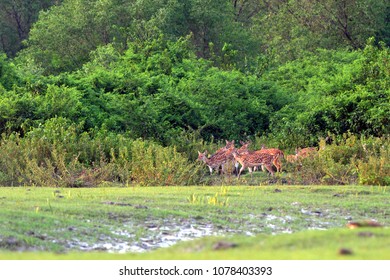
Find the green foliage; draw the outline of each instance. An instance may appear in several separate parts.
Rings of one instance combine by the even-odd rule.
[[[156,144],[139,140],[134,141],[118,134],[100,133],[94,135],[86,133],[80,133],[80,128],[63,118],[55,118],[46,122],[45,125],[34,129],[22,138],[15,134],[8,137],[4,135],[0,147],[0,154],[4,156],[0,160],[1,172],[0,176],[1,184],[10,185],[21,185],[30,184],[48,186],[79,187],[86,187],[99,185],[105,181],[116,182],[124,184],[147,185],[182,185],[193,184],[198,178],[198,168],[172,147],[162,147]]]
[[[165,186],[174,185],[186,185],[193,184],[199,178],[199,167],[192,163],[188,163],[188,159],[178,153],[174,147],[166,147],[164,148],[151,142],[146,142],[137,140],[132,143],[131,156],[131,179],[135,184],[144,185],[161,185]]]
[[[131,2],[118,0],[94,1],[65,0],[62,5],[54,6],[49,10],[40,13],[39,20],[32,26],[27,43],[27,48],[21,52],[21,56],[43,67],[46,74],[57,74],[64,71],[70,71],[78,69],[89,59],[88,54],[100,46],[112,43],[116,46],[117,50],[123,50],[128,43],[135,44],[142,50],[144,43],[157,38],[161,32],[170,40],[174,41],[191,34],[192,44],[199,58],[213,58],[217,65],[229,67],[230,63],[244,67],[248,62],[248,57],[255,57],[259,42],[259,39],[251,34],[251,29],[235,18],[234,9],[230,1],[223,0],[213,1],[193,0],[189,1],[169,0],[152,1],[136,0]],[[227,45],[231,51],[225,50]],[[229,61],[228,56],[235,60]]]
[[[301,145],[313,145],[319,137],[324,137],[329,132],[340,135],[347,132],[360,133],[378,136],[390,134],[389,126],[385,125],[389,120],[390,111],[389,74],[389,60],[390,56],[389,49],[385,47],[375,47],[371,40],[364,50],[355,52],[339,51],[330,51],[320,50],[315,55],[287,63],[271,73],[269,77],[274,80],[291,95],[293,101],[275,114],[271,120],[271,132],[290,139],[290,145],[295,142]]]
[[[326,144],[325,140],[320,140],[319,152],[311,157],[305,158],[289,167],[292,172],[292,178],[298,182],[302,183],[331,184],[339,184],[343,185],[350,184],[377,185],[389,185],[390,163],[389,153],[390,153],[389,137],[376,138],[372,137],[367,138],[362,136],[360,138],[350,133],[338,138],[332,135],[333,144]]]
[[[229,189],[230,188],[222,186],[220,192],[216,192],[214,196],[205,196],[197,195],[194,193],[190,195],[187,199],[187,200],[190,204],[199,205],[203,205],[205,204],[215,206],[220,206],[227,207],[229,204],[229,200],[228,193]]]
[[[390,94],[390,54],[386,30],[389,7],[386,1],[359,0],[327,1],[250,1],[114,0],[100,1],[72,0],[58,1],[48,10],[53,1],[19,1],[4,1],[0,15],[0,29],[3,47],[9,43],[10,31],[4,31],[5,12],[12,8],[21,20],[31,15],[31,22],[21,22],[26,45],[13,61],[0,54],[0,133],[4,134],[4,154],[10,156],[16,148],[10,143],[15,140],[23,149],[15,153],[22,164],[18,168],[2,163],[5,167],[0,176],[6,182],[29,182],[26,178],[37,174],[36,184],[58,185],[60,181],[67,185],[93,185],[105,180],[154,185],[158,180],[167,185],[180,181],[192,181],[193,175],[183,175],[177,170],[174,176],[151,160],[164,161],[177,153],[184,157],[177,160],[178,164],[185,159],[193,163],[199,150],[215,151],[226,140],[254,140],[253,148],[259,148],[263,144],[292,152],[296,147],[317,145],[319,139],[331,134],[340,135],[347,133],[384,138],[389,136]],[[364,158],[340,144],[317,161],[313,159],[311,181],[347,183],[359,179],[361,183],[374,182],[383,184],[386,154],[373,154],[371,159]],[[133,177],[132,142],[144,147],[140,150],[150,158],[145,178]],[[42,7],[39,18],[26,38],[26,33]],[[51,176],[54,169],[62,179]],[[32,157],[26,156],[30,145]],[[194,174],[197,168],[188,163]],[[30,5],[31,11],[24,9]]]
[[[62,117],[67,118],[75,123],[83,122],[88,114],[88,109],[84,105],[83,95],[77,89],[64,86],[59,86],[48,84],[41,85],[36,83],[30,90],[28,87],[15,87],[13,90],[0,92],[1,97],[0,102],[0,132],[17,131],[23,133],[28,132],[32,127],[36,127],[50,119],[56,117]]]
[[[30,32],[27,42],[27,48],[22,51],[21,55],[30,59],[44,68],[46,74],[57,73],[79,69],[88,59],[89,53],[94,50],[100,45],[106,44],[112,42],[116,34],[115,25],[121,21],[125,21],[122,16],[126,14],[120,14],[120,9],[124,7],[121,1],[91,1],[65,0],[62,5],[52,6],[49,10],[41,12],[39,19],[33,26]]]
[[[323,48],[331,50],[340,49],[354,49],[363,48],[366,42],[369,37],[375,36],[381,41],[386,42],[389,46],[388,25],[389,2],[385,0],[332,0],[314,1],[304,0],[288,1],[272,0],[267,2],[262,13],[256,17],[258,32],[264,36],[264,40],[268,43],[264,45],[265,50],[278,64],[283,63],[308,56],[308,52],[312,52],[319,48]]]
[[[354,163],[357,167],[358,173],[359,184],[368,185],[381,185],[390,186],[390,144],[387,138],[375,138],[373,139],[367,139],[363,146],[365,157],[361,159],[357,159]]]
[[[38,18],[39,10],[44,10],[55,4],[60,4],[61,0],[2,0],[0,3],[0,32],[1,36],[0,45],[0,52],[5,52],[9,57],[14,57],[19,50],[23,48],[23,42],[28,36],[31,27]]]
[[[36,113],[38,117],[44,120],[46,119],[50,119],[54,117],[63,117],[71,120],[75,123],[81,119],[83,110],[83,104],[81,100],[82,96],[80,92],[73,88],[61,87],[49,85],[45,94],[36,97],[36,103],[39,104],[39,108]]]
[[[165,41],[162,36],[144,45],[141,50],[136,46],[130,47],[122,56],[110,46],[98,49],[93,55],[93,61],[84,65],[82,70],[77,72],[72,79],[79,89],[86,92],[89,104],[99,103],[100,111],[104,117],[97,117],[94,126],[102,126],[112,130],[129,131],[133,137],[152,138],[167,146],[181,136],[183,131],[200,130],[203,138],[209,140],[213,137],[220,139],[228,138],[237,139],[245,135],[252,135],[258,131],[267,129],[271,112],[280,108],[289,101],[273,84],[259,80],[255,75],[246,75],[236,70],[225,71],[214,67],[208,61],[196,59],[189,45],[190,38],[183,38],[175,42]]]
[[[0,91],[2,87],[8,90],[12,89],[13,85],[16,85],[20,83],[19,78],[16,73],[15,65],[7,59],[6,55],[0,52]]]
[[[114,0],[99,1],[75,0],[49,0],[33,1],[19,0],[15,1],[3,0],[0,11],[0,30],[2,35],[1,48],[13,57],[22,47],[22,39],[26,42],[21,55],[44,69],[45,73],[56,73],[78,69],[88,60],[89,52],[100,46],[112,43],[120,50],[126,49],[128,42],[135,43],[141,48],[144,42],[156,37],[161,31],[169,41],[192,34],[192,43],[198,57],[210,59],[221,68],[228,69],[235,67],[248,70],[259,67],[257,58],[269,60],[266,64],[261,63],[260,68],[269,63],[283,63],[289,60],[302,57],[319,48],[333,49],[340,48],[362,48],[369,37],[374,36],[388,45],[390,41],[388,31],[388,16],[390,7],[387,0],[342,0],[310,1],[306,0],[290,1],[271,0],[266,2],[253,0],[243,1],[220,0],[216,1],[194,0],[134,0],[130,1]]]

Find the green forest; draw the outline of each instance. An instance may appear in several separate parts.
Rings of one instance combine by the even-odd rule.
[[[207,167],[196,161],[197,151],[214,152],[228,140],[253,142],[251,149],[259,148],[263,144],[292,155],[297,147],[319,147],[319,156],[302,163],[302,169],[284,164],[286,172],[280,182],[292,183],[390,185],[390,0],[37,0],[0,0],[0,185],[15,186],[31,185],[46,186],[84,187],[112,183],[128,185],[178,185],[213,184],[222,179],[209,178]]]

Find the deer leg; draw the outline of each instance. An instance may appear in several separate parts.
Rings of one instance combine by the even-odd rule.
[[[236,160],[234,164],[235,168],[235,174],[237,177],[238,174],[238,172],[239,168],[238,170],[239,164]]]
[[[252,167],[248,167],[248,169],[252,180],[252,171],[253,173]]]
[[[281,164],[278,157],[276,157],[273,161],[273,164],[276,168],[278,173],[279,171],[280,173],[281,168]]]
[[[272,168],[272,165],[267,164],[266,166],[265,164],[265,167],[270,173],[272,177],[274,174],[274,172]]]
[[[245,168],[245,166],[243,165],[240,170],[238,174],[238,179],[239,179],[242,172]]]

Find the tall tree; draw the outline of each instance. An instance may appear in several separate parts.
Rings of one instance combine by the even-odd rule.
[[[51,5],[60,4],[63,0],[0,0],[0,50],[6,53],[10,56],[14,56],[22,47],[22,41],[26,39],[33,23],[38,19],[38,15],[41,10],[47,10]]]
[[[231,0],[134,0],[130,1],[120,0],[93,1],[89,0],[64,0],[63,4],[41,13],[39,21],[32,28],[27,43],[27,47],[22,56],[43,66],[47,73],[55,73],[77,69],[89,59],[89,53],[101,45],[113,42],[118,48],[126,47],[127,42],[138,42],[141,47],[144,43],[157,38],[162,32],[167,40],[176,40],[192,33],[192,42],[198,56],[204,58],[212,58],[220,65],[233,65],[245,61],[245,57],[252,56],[259,48],[258,39],[251,35],[251,31],[248,23],[244,24],[243,13],[238,17]],[[251,9],[245,9],[246,14]]]
[[[90,52],[99,46],[104,45],[114,40],[116,30],[115,28],[117,21],[123,21],[122,14],[119,9],[123,8],[123,0],[94,1],[80,0],[65,0],[61,6],[54,6],[48,11],[41,12],[40,17],[31,30],[29,38],[27,41],[27,48],[23,51],[22,58],[28,57],[30,61],[34,61],[43,66],[47,73],[58,73],[64,71],[70,71],[78,68],[88,60]]]
[[[268,43],[268,50],[283,60],[288,60],[301,56],[303,51],[307,50],[311,51],[317,48],[322,48],[333,49],[339,47],[347,47],[355,49],[364,47],[367,39],[372,36],[376,36],[378,40],[382,40],[388,43],[390,42],[389,38],[386,32],[388,25],[388,12],[390,8],[390,2],[387,0],[262,0],[268,12],[260,14],[257,18],[259,27],[261,31],[267,30],[263,33]]]

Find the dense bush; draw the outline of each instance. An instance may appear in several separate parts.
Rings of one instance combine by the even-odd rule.
[[[293,101],[274,114],[271,119],[270,129],[282,142],[290,141],[289,145],[314,145],[320,137],[325,137],[329,133],[340,135],[349,131],[355,134],[363,134],[381,137],[390,134],[390,128],[386,124],[390,122],[390,74],[389,70],[390,60],[390,50],[385,47],[376,47],[370,41],[364,50],[352,52],[320,50],[311,56],[287,63],[269,74],[269,79],[273,80],[287,92]]]
[[[199,166],[188,161],[187,157],[177,152],[174,148],[164,147],[150,141],[132,140],[124,136],[100,131],[95,133],[79,133],[79,128],[66,119],[62,118],[50,119],[45,125],[33,130],[22,138],[16,134],[3,135],[0,145],[0,185],[28,185],[74,187],[81,187],[96,186],[105,182],[113,182],[131,185],[183,185],[194,184],[199,176]]]
[[[200,131],[201,137],[206,140],[237,139],[267,130],[272,113],[290,101],[278,87],[253,75],[245,74],[236,70],[223,70],[215,67],[208,61],[196,58],[189,46],[189,37],[175,42],[166,42],[162,37],[150,42],[142,50],[132,45],[122,56],[109,45],[94,52],[92,61],[84,65],[82,70],[67,76],[64,80],[56,82],[65,84],[69,91],[75,87],[81,93],[83,105],[84,117],[86,128],[103,127],[111,131],[122,133],[126,131],[134,138],[154,139],[164,145],[171,145],[185,132]]]
[[[190,45],[190,36],[174,42],[168,41],[162,35],[144,43],[142,48],[129,42],[127,50],[120,54],[111,44],[101,47],[91,54],[91,60],[76,72],[47,77],[37,74],[31,68],[22,78],[20,71],[9,70],[19,85],[0,89],[0,131],[8,133],[14,131],[23,134],[54,117],[64,117],[81,126],[83,131],[103,129],[117,133],[126,133],[133,139],[141,138],[156,141],[165,146],[176,144],[184,134],[198,131],[202,140],[244,139],[267,135],[279,143],[279,147],[290,148],[294,145],[312,145],[329,133],[340,135],[348,131],[377,136],[388,135],[389,131],[390,97],[389,49],[385,47],[375,47],[372,42],[363,50],[355,52],[319,50],[311,56],[287,63],[260,77],[233,69],[225,70],[215,67],[209,60],[197,59]],[[7,61],[3,61],[4,69],[15,69]]]
[[[15,65],[7,59],[6,55],[0,52],[0,90],[3,88],[8,90],[12,89],[13,86],[19,84],[20,81],[17,75],[17,71]]]
[[[388,137],[381,138],[358,136],[348,133],[340,137],[332,136],[335,140],[330,144],[326,144],[325,140],[320,141],[318,153],[310,157],[305,158],[293,164],[288,164],[291,182],[310,184],[339,184],[388,185],[390,184],[390,142]]]

